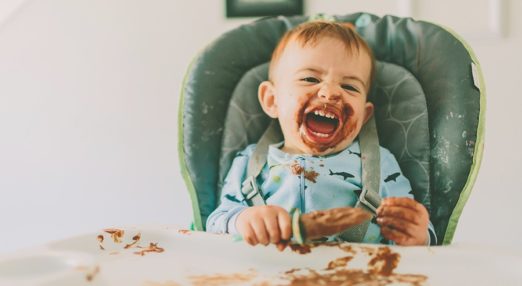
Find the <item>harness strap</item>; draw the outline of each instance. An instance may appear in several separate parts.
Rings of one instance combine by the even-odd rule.
[[[261,172],[267,160],[267,157],[269,145],[274,143],[279,142],[283,139],[281,130],[277,120],[272,120],[265,132],[264,132],[256,146],[254,151],[248,162],[246,179],[243,181],[241,191],[249,206],[267,205],[258,187],[256,179]]]
[[[361,153],[362,175],[362,183],[363,189],[355,206],[369,211],[375,218],[376,214],[376,209],[380,206],[381,198],[379,193],[380,187],[380,150],[375,120],[373,115],[363,127],[359,135],[359,140]],[[364,223],[350,228],[343,232],[340,236],[343,240],[354,242],[361,242],[366,234],[370,221]]]

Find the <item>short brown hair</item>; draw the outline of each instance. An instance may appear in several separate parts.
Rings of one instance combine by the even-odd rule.
[[[341,40],[346,46],[348,53],[358,52],[361,50],[366,51],[370,58],[371,64],[369,83],[370,87],[373,80],[375,62],[372,50],[360,35],[354,30],[354,26],[350,23],[345,23],[325,21],[312,21],[300,24],[286,33],[281,39],[273,52],[269,68],[269,79],[272,80],[274,67],[279,60],[289,42],[296,40],[303,46],[310,44],[314,44],[319,40],[325,37],[330,37]]]

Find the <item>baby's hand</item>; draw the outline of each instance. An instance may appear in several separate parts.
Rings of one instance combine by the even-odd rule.
[[[413,199],[401,197],[384,198],[377,212],[377,222],[381,227],[381,234],[387,239],[395,241],[399,245],[426,245],[428,240],[428,233],[429,215],[425,207]]]
[[[283,250],[286,246],[286,242],[291,238],[291,221],[289,213],[284,209],[278,206],[267,205],[265,206],[256,206],[250,207],[242,211],[237,218],[236,223],[236,228],[243,237],[244,240],[251,245],[256,245],[259,243],[267,246],[270,243],[277,244],[278,249]]]

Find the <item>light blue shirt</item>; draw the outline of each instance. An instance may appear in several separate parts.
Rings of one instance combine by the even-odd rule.
[[[288,154],[279,149],[283,142],[269,146],[267,162],[256,180],[267,205],[278,205],[289,211],[297,207],[302,213],[339,207],[355,206],[362,188],[362,173],[359,142],[355,141],[347,148],[339,153],[325,156],[315,156],[303,154]],[[248,206],[241,192],[241,186],[246,177],[246,173],[248,162],[255,148],[255,144],[248,146],[242,151],[237,154],[225,179],[220,199],[221,203],[209,216],[206,225],[207,231],[218,233],[237,233],[235,222],[238,214]],[[380,194],[382,198],[391,197],[406,197],[413,198],[412,189],[408,179],[403,175],[393,154],[386,149],[380,147],[381,173]],[[364,243],[387,243],[380,234],[380,227],[373,219],[363,239]],[[429,231],[434,235],[433,227],[430,222]]]

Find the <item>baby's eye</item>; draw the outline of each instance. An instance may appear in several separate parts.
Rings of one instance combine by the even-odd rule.
[[[319,79],[318,79],[314,77],[304,77],[306,78],[302,78],[301,80],[306,82],[313,83],[318,83],[320,82]]]
[[[340,86],[342,87],[342,88],[349,91],[358,92],[358,93],[360,92],[358,88],[354,87],[353,85],[345,84]]]

